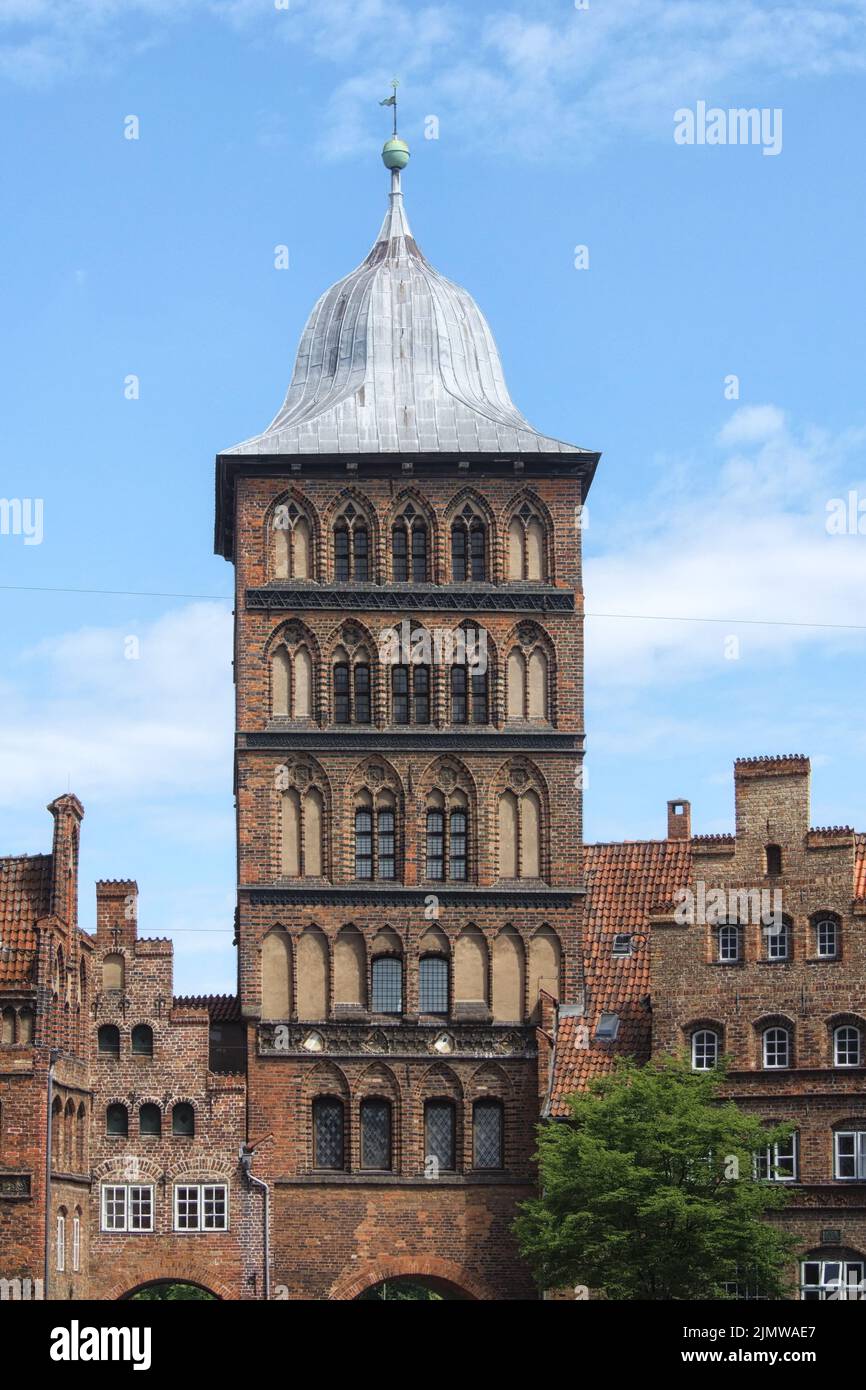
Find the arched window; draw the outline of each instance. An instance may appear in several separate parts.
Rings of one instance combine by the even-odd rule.
[[[125,966],[124,957],[118,953],[112,953],[104,956],[102,971],[103,987],[104,991],[123,990],[125,982]]]
[[[545,543],[545,526],[537,514],[528,503],[524,503],[510,521],[508,532],[508,579],[519,581],[541,581],[546,578]]]
[[[379,956],[372,961],[372,1009],[373,1013],[392,1014],[401,1014],[403,1009],[403,968],[401,959],[391,956]]]
[[[465,794],[458,790],[452,793],[447,802],[442,793],[435,791],[429,796],[426,817],[426,878],[435,881],[467,881],[469,874],[469,807]]]
[[[458,638],[462,648],[450,669],[451,722],[460,725],[470,724],[486,725],[489,721],[489,702],[486,634],[477,629],[459,629]]]
[[[828,914],[821,914],[814,920],[815,940],[815,947],[818,958],[826,960],[835,959],[840,955],[841,935],[840,923],[836,917]]]
[[[791,943],[790,930],[790,924],[785,920],[778,920],[762,927],[767,941],[766,958],[772,961],[786,961],[790,959],[790,947]]]
[[[66,1208],[60,1208],[56,1222],[56,1272],[64,1272],[66,1260]]]
[[[336,582],[346,582],[367,583],[371,577],[370,537],[367,520],[351,501],[346,505],[334,526],[334,573]]]
[[[194,1109],[188,1102],[178,1102],[172,1108],[172,1135],[179,1137],[193,1137],[195,1132],[195,1122]]]
[[[162,1117],[160,1107],[153,1103],[147,1103],[140,1106],[139,1117],[139,1129],[140,1135],[148,1137],[161,1137],[162,1125]]]
[[[431,669],[429,665],[413,664],[411,665],[396,665],[391,668],[392,713],[393,723],[401,725],[425,725],[431,722]]]
[[[775,1026],[766,1029],[763,1034],[762,1043],[763,1065],[765,1069],[777,1069],[788,1068],[791,1064],[791,1031],[785,1027]]]
[[[452,523],[451,534],[452,577],[455,582],[482,581],[487,578],[487,530],[482,519],[468,503]]]
[[[78,1171],[83,1172],[87,1169],[88,1138],[87,1113],[84,1103],[82,1102],[78,1106],[77,1119],[76,1148],[76,1166]]]
[[[310,786],[302,793],[292,787],[284,792],[281,799],[281,826],[280,867],[282,876],[291,878],[306,877],[321,877],[324,871],[324,799],[318,787]]]
[[[275,650],[272,660],[272,714],[276,717],[290,718],[298,720],[313,718],[313,665],[310,653],[306,645],[292,646],[281,645]]]
[[[355,845],[355,878],[362,880],[374,880],[393,881],[396,877],[396,799],[391,791],[383,791],[375,797],[366,789],[362,789],[357,796],[354,819]]]
[[[341,1170],[345,1167],[344,1150],[344,1105],[342,1100],[333,1096],[322,1096],[315,1099],[313,1103],[314,1163],[316,1169],[331,1170]]]
[[[476,1169],[499,1170],[503,1168],[504,1139],[503,1106],[500,1100],[484,1098],[476,1101],[473,1107],[473,1165]]]
[[[433,1099],[426,1102],[424,1108],[425,1143],[425,1167],[432,1159],[437,1164],[437,1171],[454,1171],[456,1167],[456,1108],[452,1101],[445,1099]]]
[[[776,844],[770,844],[765,847],[766,869],[766,875],[771,876],[781,875],[782,871],[782,852],[780,846]]]
[[[346,653],[341,648],[333,665],[333,698],[334,722],[338,724],[369,724],[372,720],[371,697],[371,677],[369,661],[361,660],[351,663]]]
[[[126,1137],[128,1133],[128,1112],[125,1105],[118,1103],[112,1103],[106,1109],[106,1135]]]
[[[838,1067],[859,1067],[861,1063],[862,1046],[861,1041],[861,1031],[858,1027],[851,1025],[842,1025],[834,1029],[833,1040],[834,1065]]]
[[[367,1170],[390,1171],[392,1167],[392,1140],[391,1103],[386,1099],[376,1097],[363,1100],[360,1107],[360,1120],[361,1140],[360,1149],[361,1167]]]
[[[740,960],[740,931],[738,925],[726,925],[719,928],[718,939],[718,958],[721,963],[734,963]]]
[[[394,582],[412,582],[423,585],[429,578],[428,550],[429,546],[427,523],[410,501],[394,522],[392,529],[392,575]]]
[[[273,538],[273,573],[275,578],[286,578],[298,580],[306,580],[314,577],[314,563],[312,529],[309,521],[295,502],[280,503],[274,510],[272,522]]]
[[[153,1032],[151,1026],[144,1024],[140,1024],[133,1027],[131,1035],[131,1050],[133,1055],[153,1057]]]
[[[506,667],[507,690],[506,695],[506,711],[509,720],[530,720],[551,723],[549,683],[549,660],[544,648],[537,641],[533,644],[531,636],[527,634],[527,646],[513,648],[508,656]]]
[[[691,1041],[692,1069],[696,1071],[704,1071],[711,1070],[718,1064],[721,1048],[720,1036],[716,1031],[708,1029],[694,1031]]]
[[[441,956],[429,955],[421,958],[419,965],[419,1009],[422,1014],[447,1015],[449,1011],[449,972],[448,961]]]
[[[106,1024],[99,1027],[97,1036],[98,1044],[98,1054],[118,1058],[120,1054],[120,1036],[119,1029],[114,1025]]]

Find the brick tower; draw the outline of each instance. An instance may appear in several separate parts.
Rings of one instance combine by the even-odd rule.
[[[382,230],[362,264],[318,299],[304,331],[286,401],[267,431],[217,456],[216,550],[235,563],[239,997],[248,1035],[249,1126],[253,1174],[268,1184],[271,1297],[354,1298],[386,1279],[413,1278],[452,1295],[499,1299],[533,1296],[510,1233],[516,1203],[531,1192],[534,1127],[546,1081],[551,1000],[578,1001],[583,881],[580,778],[583,738],[580,512],[599,456],[538,433],[513,406],[489,326],[469,294],[439,274],[423,256],[408,226],[399,177],[409,151],[396,137],[382,151],[393,184]]]

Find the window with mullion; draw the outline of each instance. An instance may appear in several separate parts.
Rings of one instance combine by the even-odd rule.
[[[373,814],[371,808],[361,807],[355,810],[355,877],[360,880],[369,880],[373,878]]]
[[[362,525],[355,525],[352,536],[353,566],[354,572],[353,577],[356,582],[366,582],[369,578],[369,538],[367,528]]]
[[[393,880],[396,875],[396,850],[395,813],[392,808],[386,807],[379,810],[377,814],[377,877],[382,880]]]
[[[452,573],[454,582],[462,582],[468,579],[469,575],[468,562],[468,536],[465,526],[461,523],[457,523],[452,527],[451,536],[452,560]]]
[[[796,1181],[798,1170],[798,1134],[795,1130],[790,1136],[758,1152],[754,1158],[754,1175],[756,1180],[766,1181],[787,1182]]]
[[[351,722],[350,670],[347,663],[339,663],[334,666],[334,719],[336,724],[347,724]]]
[[[355,701],[354,722],[361,724],[370,724],[371,718],[370,668],[366,663],[357,663],[354,668],[354,697]]]
[[[416,523],[412,530],[411,542],[412,548],[412,578],[414,583],[424,583],[427,579],[427,531],[425,525]]]
[[[835,1179],[866,1180],[866,1131],[836,1131],[834,1140],[835,1162]]]
[[[830,918],[826,918],[818,921],[816,925],[816,939],[817,955],[822,959],[834,959],[838,954],[839,933],[837,920]]]
[[[488,695],[487,674],[473,674],[471,679],[472,699],[472,718],[474,723],[486,725],[488,721]]]
[[[409,671],[407,666],[396,665],[392,669],[392,719],[395,724],[408,725],[410,712],[409,699]]]
[[[428,810],[426,824],[426,875],[429,880],[444,880],[444,823],[445,819],[443,810]]]
[[[835,1029],[833,1037],[834,1045],[834,1065],[841,1067],[859,1067],[861,1060],[861,1034],[859,1028],[852,1025],[844,1025]]]
[[[335,578],[337,582],[348,582],[351,576],[350,551],[350,539],[348,529],[345,525],[335,527],[334,536],[335,558]]]
[[[449,879],[455,881],[465,881],[467,877],[467,814],[465,810],[457,809],[451,811],[449,818]]]
[[[393,578],[395,582],[406,582],[408,578],[407,534],[404,525],[396,525],[392,531],[392,560]]]
[[[430,666],[416,665],[413,668],[413,712],[415,725],[427,725],[430,721]]]
[[[765,1069],[784,1069],[789,1067],[791,1052],[791,1036],[788,1029],[780,1027],[774,1027],[766,1030],[763,1036],[763,1061]]]
[[[485,580],[486,575],[486,539],[484,527],[480,522],[474,522],[470,528],[471,577],[473,581]]]
[[[467,671],[464,665],[454,664],[451,668],[451,719],[454,724],[468,724],[467,681]]]

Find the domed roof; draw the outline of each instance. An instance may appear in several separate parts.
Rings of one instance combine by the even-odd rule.
[[[513,404],[506,385],[499,354],[487,321],[468,292],[442,276],[424,257],[412,235],[404,207],[399,170],[393,170],[389,208],[376,241],[363,263],[325,292],[314,306],[302,336],[293,375],[282,409],[264,432],[223,453],[227,455],[291,455],[421,453],[587,453],[536,431]]]

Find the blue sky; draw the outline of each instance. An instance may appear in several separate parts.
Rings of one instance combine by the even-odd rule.
[[[866,535],[828,535],[827,502],[852,491],[866,500],[862,154],[866,139],[866,17],[862,3],[735,0],[561,0],[463,5],[349,0],[234,1],[0,0],[4,307],[0,497],[44,500],[43,543],[0,534],[0,680],[0,851],[37,852],[51,843],[46,801],[69,786],[84,800],[81,923],[92,926],[96,877],[137,877],[143,932],[175,936],[177,990],[232,989],[233,823],[231,779],[230,567],[212,554],[213,454],[265,427],[283,398],[304,318],[320,292],[364,256],[383,216],[388,184],[378,156],[389,116],[377,106],[394,74],[401,76],[401,130],[414,152],[404,183],[413,230],[431,261],[473,292],[495,330],[514,400],[537,427],[603,453],[586,531],[588,611],[587,631],[588,840],[663,835],[666,799],[690,797],[699,831],[732,829],[732,759],[765,751],[813,755],[813,823],[866,823],[863,718]],[[674,112],[697,104],[782,110],[783,147],[676,145]],[[29,591],[33,588],[124,590],[186,598]],[[273,268],[278,244],[290,247],[290,270]],[[140,139],[124,139],[126,116],[139,117]],[[575,246],[589,247],[589,269],[574,269]],[[130,373],[140,380],[138,400],[123,395]],[[725,399],[728,375],[739,377],[739,399]],[[427,116],[439,118],[438,139],[424,139]]]

